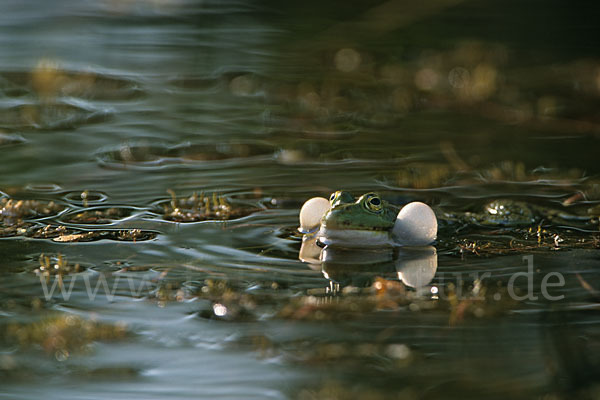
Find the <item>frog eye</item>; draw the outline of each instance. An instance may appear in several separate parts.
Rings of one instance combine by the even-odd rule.
[[[382,210],[382,203],[381,199],[377,196],[373,195],[375,196],[370,196],[366,199],[365,203],[365,207],[370,211],[377,212]]]
[[[332,205],[337,201],[339,200],[343,192],[341,191],[337,191],[333,193],[332,193],[330,197],[330,202]]]

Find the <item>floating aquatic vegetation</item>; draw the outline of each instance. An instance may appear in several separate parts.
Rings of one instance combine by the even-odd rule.
[[[596,249],[600,248],[600,234],[588,234],[575,231],[561,230],[549,228],[544,228],[538,226],[525,229],[514,229],[510,231],[510,237],[506,236],[503,231],[501,235],[495,235],[488,233],[487,239],[476,239],[468,237],[459,239],[453,239],[455,245],[453,246],[449,243],[449,247],[453,247],[454,252],[464,258],[469,255],[482,256],[493,256],[525,253],[529,254],[537,252],[558,251],[576,249]]]
[[[283,319],[303,320],[332,321],[350,319],[359,319],[378,311],[415,312],[438,312],[449,313],[449,325],[457,324],[468,318],[480,318],[494,316],[505,313],[517,307],[517,303],[507,293],[506,288],[495,282],[484,282],[478,279],[471,283],[462,281],[447,284],[444,289],[434,285],[426,294],[411,290],[399,281],[386,279],[378,277],[369,288],[359,288],[348,286],[341,291],[341,296],[334,297],[328,296],[304,296],[293,298],[280,308],[276,316]]]
[[[172,190],[167,190],[171,197],[171,201],[162,203],[163,215],[166,220],[177,222],[195,222],[209,220],[228,220],[240,218],[248,215],[258,210],[258,208],[249,206],[244,204],[230,202],[223,196],[215,194],[209,195],[199,194],[195,192],[190,197],[177,199],[175,192]]]
[[[41,59],[30,73],[7,71],[0,72],[0,79],[4,84],[4,93],[14,96],[35,93],[42,101],[51,101],[59,97],[76,97],[88,99],[106,100],[121,99],[130,99],[138,97],[143,94],[139,84],[134,81],[93,71],[71,71],[63,69],[57,60]],[[6,93],[7,89],[11,91]]]
[[[153,294],[161,307],[167,303],[175,301],[179,302],[193,299],[202,300],[195,304],[201,304],[198,310],[198,317],[205,319],[212,319],[231,322],[245,322],[263,319],[268,316],[272,317],[275,310],[287,301],[287,294],[279,293],[280,285],[275,282],[253,282],[253,290],[249,290],[246,282],[223,279],[219,277],[190,282],[176,275],[172,277],[174,270],[168,269],[161,273],[156,282],[156,288]],[[135,267],[126,271],[146,271],[146,267]],[[257,290],[258,286],[269,290]]]
[[[48,317],[36,322],[24,323],[13,323],[6,326],[3,333],[4,341],[10,344],[17,345],[22,348],[40,347],[48,354],[53,354],[59,362],[66,360],[71,353],[83,351],[96,341],[112,341],[124,339],[127,335],[127,328],[121,324],[112,325],[89,320],[73,315],[60,314]]]
[[[171,291],[164,291],[162,300],[180,300],[185,296],[194,296],[207,301],[198,313],[203,318],[231,321],[248,321],[270,319],[321,321],[357,320],[381,311],[406,312],[441,312],[448,315],[453,315],[455,308],[458,315],[452,323],[471,317],[481,318],[497,315],[508,311],[516,307],[516,303],[511,301],[504,287],[496,283],[477,281],[470,283],[461,281],[445,290],[435,286],[425,292],[410,289],[400,281],[376,277],[371,285],[366,287],[345,286],[334,293],[325,289],[313,288],[300,293],[282,295],[276,290],[253,292],[223,280],[206,279],[200,290],[187,292],[181,286],[170,284]]]
[[[51,239],[56,242],[68,243],[77,242],[87,242],[105,239],[109,240],[126,241],[131,241],[133,242],[151,240],[157,236],[156,232],[147,231],[139,229],[115,230],[102,230],[86,231],[70,228],[63,225],[47,225],[41,228],[37,227],[31,227],[26,231],[26,236],[41,239]]]
[[[18,200],[4,197],[4,198],[0,199],[0,220],[2,224],[9,226],[25,219],[40,218],[56,215],[65,209],[65,207],[52,201],[48,202],[44,202],[35,200]]]
[[[298,320],[327,320],[354,319],[366,314],[380,310],[397,310],[401,307],[408,306],[412,301],[423,300],[407,289],[401,282],[389,280],[382,278],[376,278],[372,285],[366,288],[347,286],[341,290],[341,296],[335,298],[325,295],[318,296],[310,294],[293,298],[279,310],[277,316],[280,318]]]
[[[113,222],[127,217],[131,215],[134,210],[130,208],[120,207],[105,207],[101,208],[96,208],[76,211],[64,214],[61,218],[61,221],[74,224],[109,224]]]
[[[26,233],[28,228],[33,224],[26,223],[22,222],[18,222],[7,226],[0,226],[0,237],[12,237],[22,235]]]
[[[175,301],[181,302],[189,298],[189,296],[186,291],[185,288],[181,282],[172,281],[168,281],[164,279],[159,279],[157,282],[157,286],[153,293],[154,296],[158,302],[159,306],[164,306],[166,302]],[[127,271],[144,271],[140,268],[138,269],[130,269]]]
[[[107,236],[114,240],[125,241],[130,241],[134,242],[139,241],[144,241],[154,239],[157,235],[157,233],[149,231],[145,231],[140,229],[126,229],[128,230],[109,231]]]
[[[42,239],[51,239],[58,242],[80,242],[104,239],[123,241],[143,241],[155,238],[158,233],[137,229],[113,230],[102,230],[86,231],[55,224],[47,224],[42,226],[30,220],[55,216],[64,211],[66,207],[53,201],[46,202],[35,200],[18,200],[5,197],[0,199],[0,237],[23,236]],[[65,222],[85,224],[108,224],[114,220],[129,216],[132,210],[115,207],[98,208],[67,214]],[[86,202],[86,197],[81,201]]]
[[[34,226],[30,227],[27,231],[26,236],[34,238],[49,239],[73,234],[74,230],[70,229],[65,226],[61,225],[51,225],[49,224],[42,227]]]
[[[240,322],[256,320],[259,316],[258,305],[260,304],[263,310],[266,305],[271,305],[273,300],[268,296],[258,295],[254,295],[244,292],[241,287],[223,280],[205,279],[204,284],[196,294],[201,299],[209,300],[209,306],[200,310],[199,317],[210,319],[216,319],[226,321],[235,321]]]

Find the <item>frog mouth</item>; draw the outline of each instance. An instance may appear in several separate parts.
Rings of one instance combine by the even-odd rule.
[[[328,228],[322,225],[317,235],[318,241],[324,245],[362,247],[369,247],[387,245],[391,245],[391,239],[389,230],[377,229],[362,230],[360,229],[340,229]]]
[[[360,227],[360,225],[355,225],[354,224],[355,228],[348,228],[347,225],[337,223],[333,222],[328,222],[326,221],[321,224],[321,227],[327,230],[353,231],[360,232],[372,232],[376,231],[383,232],[389,232],[393,227],[393,225],[387,226],[366,226],[363,228]]]

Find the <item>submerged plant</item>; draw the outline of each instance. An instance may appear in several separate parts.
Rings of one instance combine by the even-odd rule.
[[[39,268],[35,270],[37,275],[44,276],[48,279],[51,275],[58,275],[60,276],[75,273],[81,272],[83,269],[79,263],[73,264],[68,262],[66,258],[60,253],[55,256],[48,256],[42,253],[39,258]]]

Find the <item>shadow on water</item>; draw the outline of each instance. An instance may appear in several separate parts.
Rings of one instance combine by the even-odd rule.
[[[454,0],[410,4],[399,0],[346,3],[219,1],[8,1],[0,14],[0,280],[0,396],[16,399],[47,397],[74,398],[386,399],[481,398],[598,398],[600,365],[599,184],[596,151],[600,129],[600,62],[596,53],[594,6],[511,2],[499,4]],[[342,189],[357,195],[373,190],[398,207],[417,200],[432,205],[439,222],[438,240],[429,248],[339,249],[312,244],[297,231],[299,209],[306,200]]]

